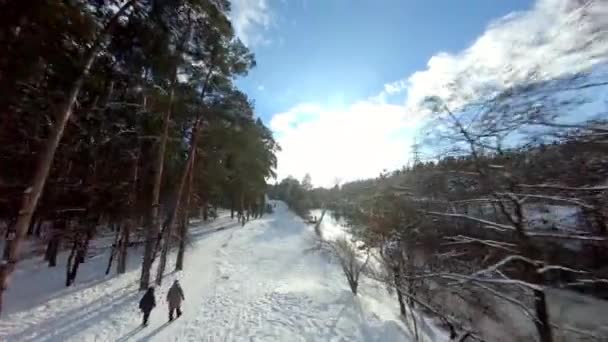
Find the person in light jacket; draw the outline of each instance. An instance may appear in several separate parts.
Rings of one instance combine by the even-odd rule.
[[[176,312],[178,317],[180,317],[182,313],[181,308],[181,302],[185,299],[183,291],[180,285],[178,280],[175,280],[173,284],[169,290],[167,294],[167,301],[169,305],[169,321],[172,321],[174,317],[174,312]]]

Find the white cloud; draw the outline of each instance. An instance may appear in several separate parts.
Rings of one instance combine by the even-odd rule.
[[[232,10],[230,16],[237,36],[242,40],[244,44],[251,47],[260,44],[269,44],[271,41],[264,37],[264,33],[269,27],[272,21],[272,17],[267,0],[232,0]]]
[[[283,149],[278,156],[278,174],[280,178],[292,175],[301,179],[308,171],[316,185],[330,186],[334,177],[341,177],[344,181],[377,176],[382,169],[396,169],[407,163],[415,129],[426,113],[418,105],[426,96],[437,95],[449,101],[452,108],[474,99],[481,91],[493,87],[507,87],[526,80],[533,73],[538,80],[555,78],[564,74],[583,70],[608,59],[608,0],[539,0],[532,10],[510,14],[492,23],[470,47],[456,54],[439,53],[429,59],[426,70],[416,72],[405,79],[386,84],[375,97],[349,105],[340,110],[329,110],[317,104],[300,104],[283,113],[276,114],[271,121],[271,127]],[[387,99],[402,96],[401,105],[390,104]]]
[[[355,103],[345,108],[334,110],[325,109],[320,105],[309,103],[300,104],[283,113],[276,114],[272,119],[270,124],[282,149],[278,156],[278,174],[280,178],[291,175],[301,179],[306,173],[310,173],[314,184],[321,186],[331,186],[334,178],[338,177],[345,181],[377,176],[385,168],[390,170],[401,167],[407,163],[412,137],[407,131],[412,129],[416,122],[416,118],[408,118],[404,106],[382,103],[372,100],[367,100]]]
[[[395,82],[385,84],[384,87],[384,91],[387,95],[391,95],[403,92],[407,89],[408,83],[404,80],[400,80]]]
[[[503,88],[525,81],[531,74],[537,80],[545,80],[588,69],[593,65],[605,61],[608,57],[608,1],[592,0],[539,0],[531,10],[523,12],[513,13],[493,22],[479,38],[467,49],[457,54],[439,53],[428,60],[427,69],[413,74],[407,79],[408,107],[415,110],[422,99],[430,95],[437,95],[449,101],[452,107],[457,107],[472,99],[482,91],[491,87]],[[453,84],[457,84],[455,93]],[[387,92],[394,88],[388,87]]]

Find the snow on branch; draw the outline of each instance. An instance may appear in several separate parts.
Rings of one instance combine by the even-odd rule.
[[[474,282],[474,285],[479,287],[489,292],[495,296],[513,304],[519,307],[523,311],[525,315],[534,320],[537,320],[537,317],[529,310],[527,305],[519,300],[500,292],[493,288],[480,283]]]
[[[537,273],[541,274],[549,271],[556,270],[564,271],[574,273],[587,274],[588,272],[586,271],[573,269],[568,267],[557,265],[547,265],[537,269]]]
[[[608,286],[608,279],[578,279],[577,281],[565,284],[568,286],[584,285],[599,284],[607,284]]]
[[[507,193],[496,193],[497,195],[502,196],[514,196],[526,198],[531,198],[548,200],[558,202],[562,202],[571,204],[588,209],[595,209],[595,207],[581,201],[577,199],[554,196],[545,195],[529,194]]]
[[[492,229],[500,231],[514,231],[516,228],[510,225],[501,224],[483,219],[463,214],[453,213],[446,213],[431,211],[423,211],[423,213],[435,216],[452,217],[457,218],[461,218],[480,223],[486,228]]]
[[[516,261],[521,261],[533,265],[538,265],[542,263],[539,261],[524,257],[520,255],[511,255],[506,257],[498,262],[486,268],[476,272],[471,275],[474,277],[488,273],[497,271],[501,267],[509,263]]]
[[[555,239],[578,240],[584,241],[601,242],[608,241],[608,238],[599,236],[588,236],[584,235],[566,234],[555,233],[537,232],[531,232],[529,231],[525,234],[530,237],[551,238]]]
[[[527,188],[550,189],[556,190],[579,191],[604,191],[608,190],[608,186],[590,186],[576,187],[572,187],[556,184],[519,184],[516,186],[523,188]]]
[[[450,201],[450,203],[458,204],[467,203],[475,203],[480,202],[484,203],[489,202],[497,202],[501,200],[494,198],[472,198],[474,199],[458,200]]]
[[[516,279],[506,279],[486,278],[471,276],[464,275],[460,274],[449,273],[447,274],[442,274],[441,277],[447,279],[456,280],[456,282],[449,285],[460,285],[464,283],[470,282],[474,282],[489,283],[501,285],[513,285],[522,286],[534,290],[543,291],[544,287],[540,285],[529,283],[522,280]]]
[[[461,235],[457,236],[449,237],[444,237],[444,239],[452,241],[443,245],[465,244],[470,243],[479,243],[490,247],[502,249],[516,254],[516,250],[512,248],[518,245],[511,243],[498,241],[494,240],[484,239],[479,239]]]

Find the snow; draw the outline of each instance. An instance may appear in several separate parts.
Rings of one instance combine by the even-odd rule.
[[[359,291],[364,294],[364,298],[368,301],[368,306],[373,307],[373,311],[377,313],[384,311],[387,320],[399,313],[397,313],[385,308],[391,308],[395,309],[395,299],[388,298],[386,291],[386,286],[378,281],[362,277]],[[437,327],[435,323],[428,318],[423,316],[416,312],[408,312],[406,326],[411,335],[415,335],[413,329],[414,325],[418,331],[420,341],[448,341],[447,333]],[[322,233],[323,239],[327,241],[335,241],[339,239],[345,239],[360,247],[363,243],[355,240],[348,228],[345,219],[336,219],[330,211],[327,211],[320,225]],[[380,253],[378,249],[370,249],[370,258],[367,263],[367,267],[373,269],[375,273],[381,273]],[[366,255],[362,252],[357,256],[360,262],[366,261]],[[311,215],[321,217],[322,210],[312,210]],[[415,323],[410,320],[413,315],[417,318]],[[385,339],[385,341],[392,341],[392,339]]]
[[[141,328],[141,315],[138,310],[138,302],[143,293],[137,291],[141,250],[131,250],[127,274],[103,276],[109,251],[89,259],[81,267],[75,286],[68,288],[63,287],[66,254],[61,254],[57,269],[49,269],[39,258],[22,261],[6,295],[5,308],[0,324],[0,340],[7,341],[337,341],[410,341],[408,328],[399,317],[396,301],[381,285],[368,279],[361,284],[359,297],[352,296],[338,265],[330,262],[325,256],[309,251],[314,235],[312,227],[307,226],[280,202],[276,202],[275,213],[250,222],[242,227],[225,214],[209,224],[200,224],[191,229],[191,244],[186,254],[185,271],[168,273],[161,287],[156,290],[157,307],[152,313],[149,327]],[[165,295],[174,278],[179,278],[185,293],[184,315],[167,325],[168,313]],[[422,335],[421,341],[437,341],[432,333]],[[172,253],[167,268],[172,269],[174,258]]]

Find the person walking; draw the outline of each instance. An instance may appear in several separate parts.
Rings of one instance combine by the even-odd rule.
[[[180,317],[182,313],[181,308],[181,302],[185,299],[183,291],[180,285],[178,280],[175,280],[173,284],[169,290],[167,294],[167,301],[169,305],[169,321],[172,321],[174,317],[174,310],[177,314],[177,317]]]
[[[143,325],[146,326],[148,325],[148,321],[150,314],[152,310],[156,305],[156,302],[154,294],[154,287],[149,287],[148,289],[140,301],[139,306],[140,309],[143,313]]]

